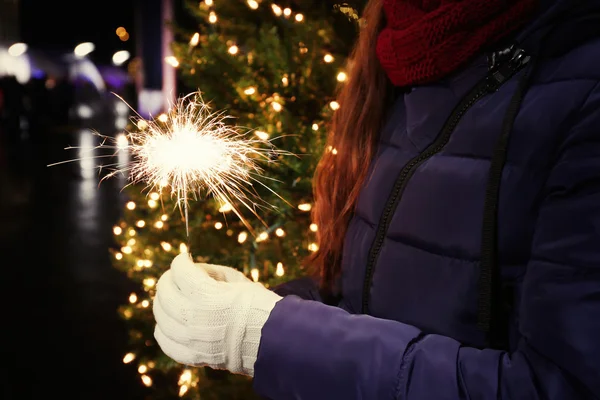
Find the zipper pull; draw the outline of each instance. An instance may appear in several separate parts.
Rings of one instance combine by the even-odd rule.
[[[500,50],[494,51],[488,54],[488,71],[493,71],[497,69],[500,64],[506,61],[511,58],[515,48],[515,44],[513,44],[508,47],[504,48]]]
[[[513,75],[530,61],[531,57],[527,55],[523,49],[519,48],[514,49],[514,46],[509,49],[513,50],[511,58],[507,61],[501,62],[500,58],[506,59],[507,51],[493,53],[490,60],[489,74],[487,80],[488,90],[492,92],[496,91],[499,87],[501,85],[513,76]],[[498,53],[504,53],[502,54],[496,54]]]

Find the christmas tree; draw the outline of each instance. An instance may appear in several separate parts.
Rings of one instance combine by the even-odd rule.
[[[137,184],[127,188],[128,201],[122,220],[113,228],[117,245],[113,252],[116,267],[141,286],[119,310],[130,328],[131,352],[124,356],[123,362],[137,365],[142,382],[154,390],[153,399],[180,397],[194,399],[257,399],[251,388],[251,379],[205,368],[191,368],[180,365],[164,355],[153,338],[154,320],[151,307],[156,282],[178,253],[191,250],[196,261],[235,267],[269,287],[305,275],[302,262],[316,248],[315,237],[318,227],[311,223],[312,186],[311,179],[317,162],[323,151],[337,152],[335,148],[324,145],[328,121],[339,105],[335,100],[336,88],[346,80],[346,61],[358,29],[357,8],[319,0],[290,1],[284,6],[266,0],[188,1],[185,8],[197,21],[197,31],[187,31],[172,23],[177,39],[173,44],[174,58],[170,59],[186,89],[200,92],[213,111],[222,110],[234,118],[235,124],[294,156],[273,154],[273,163],[263,164],[263,180],[271,190],[256,184],[256,193],[268,207],[258,208],[256,217],[241,205],[223,202],[209,196],[189,203],[189,238],[182,215],[169,193],[149,192]],[[246,224],[233,212],[234,208],[244,213]],[[157,120],[170,118],[165,114]]]

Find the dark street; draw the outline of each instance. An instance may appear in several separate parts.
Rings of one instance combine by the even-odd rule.
[[[102,400],[111,399],[140,399],[144,397],[144,388],[133,365],[124,365],[122,359],[127,350],[127,330],[115,311],[126,300],[132,289],[128,280],[112,266],[108,249],[112,244],[112,229],[126,198],[120,193],[123,183],[117,179],[106,180],[99,184],[98,162],[90,157],[90,152],[63,149],[68,145],[92,149],[98,138],[83,126],[51,132],[5,131],[0,132],[0,240],[2,252],[2,358],[0,378],[0,398],[8,400],[45,398]],[[84,160],[47,168],[48,164],[83,156]],[[110,121],[109,128],[95,124],[86,126],[102,132],[113,131],[114,121]]]

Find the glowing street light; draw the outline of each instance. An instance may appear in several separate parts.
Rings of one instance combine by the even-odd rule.
[[[75,48],[74,51],[75,56],[79,58],[82,58],[94,51],[95,47],[94,43],[88,42],[78,44]]]
[[[13,56],[14,57],[18,57],[25,53],[26,52],[28,47],[25,43],[22,43],[18,42],[20,43],[15,43],[9,47],[8,51],[9,55]]]
[[[130,54],[129,52],[125,50],[121,50],[114,53],[112,57],[112,61],[114,65],[119,66],[123,64],[125,62],[130,58]]]

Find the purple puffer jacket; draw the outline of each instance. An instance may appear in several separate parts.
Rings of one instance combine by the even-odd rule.
[[[301,298],[302,284],[287,286],[287,296],[276,305],[263,329],[254,382],[256,392],[272,400],[433,399],[600,399],[600,18],[600,0],[544,0],[538,17],[518,35],[515,47],[485,55],[446,80],[401,94],[391,109],[369,177],[363,189],[345,239],[340,303],[336,306],[325,305],[311,288]]]

